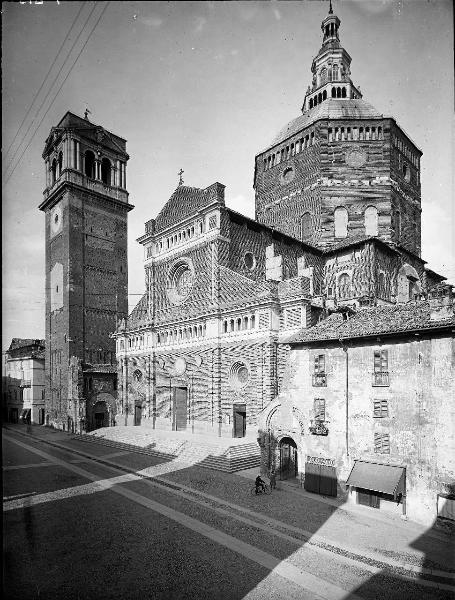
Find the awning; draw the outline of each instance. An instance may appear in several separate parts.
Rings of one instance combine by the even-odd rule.
[[[405,467],[393,466],[356,460],[345,485],[384,493],[392,495],[396,497],[400,494],[405,495],[405,475],[406,471]]]

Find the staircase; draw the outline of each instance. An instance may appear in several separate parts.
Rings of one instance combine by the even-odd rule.
[[[81,436],[77,436],[77,439],[94,443],[99,443],[116,449],[144,454],[191,465],[196,465],[215,470],[230,473],[260,466],[260,450],[256,442],[245,439],[245,441],[222,438],[206,436],[184,435],[180,432],[173,432],[154,430],[135,426],[137,427],[124,427],[102,428]]]

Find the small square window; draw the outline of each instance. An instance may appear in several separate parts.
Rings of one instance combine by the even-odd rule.
[[[374,433],[374,452],[384,454],[390,454],[390,442],[388,433]]]

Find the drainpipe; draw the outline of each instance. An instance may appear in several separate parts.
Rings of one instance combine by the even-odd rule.
[[[346,440],[345,438],[346,448],[346,454],[349,458],[349,360],[348,347],[344,343],[342,338],[339,338],[339,341],[343,350],[345,353],[345,432]]]

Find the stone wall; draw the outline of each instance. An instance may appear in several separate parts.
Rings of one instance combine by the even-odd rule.
[[[334,460],[339,481],[345,482],[356,459],[379,463],[405,466],[407,485],[407,513],[411,519],[429,524],[435,519],[437,494],[447,492],[455,481],[455,409],[451,399],[455,396],[455,345],[453,336],[448,334],[430,335],[422,331],[418,337],[411,336],[376,342],[364,341],[348,342],[347,352],[338,344],[293,348],[290,353],[286,379],[277,401],[281,410],[287,413],[270,421],[272,432],[278,437],[286,423],[295,430],[298,425],[296,417],[291,411],[296,408],[304,420],[303,434],[297,436],[300,447],[299,468],[303,473],[306,454]],[[379,349],[388,351],[389,386],[373,386],[373,352]],[[312,435],[308,429],[314,417],[314,399],[325,399],[325,417],[329,435]],[[315,355],[325,355],[326,386],[314,388],[312,378]],[[388,435],[390,453],[375,452],[375,434]],[[384,416],[375,416],[374,408],[377,401],[383,401]],[[264,429],[269,413],[267,409],[260,418]],[[348,384],[346,387],[346,366],[348,366]],[[346,414],[348,422],[346,437]]]

